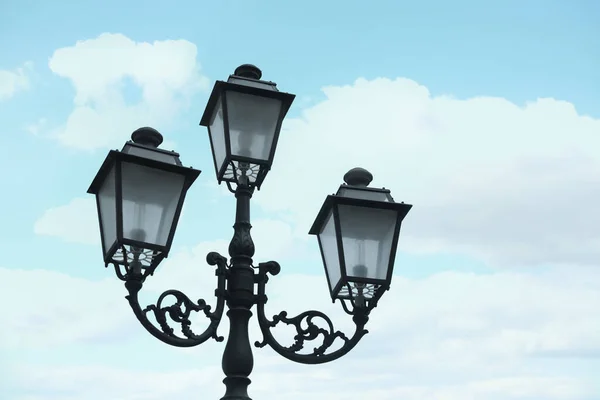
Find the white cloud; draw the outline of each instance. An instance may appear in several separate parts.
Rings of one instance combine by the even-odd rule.
[[[345,172],[356,165],[366,168],[374,174],[373,186],[390,188],[396,200],[415,204],[404,225],[401,241],[402,251],[445,251],[466,253],[498,265],[510,266],[527,264],[558,263],[572,264],[593,263],[600,259],[600,211],[594,200],[600,196],[597,183],[600,179],[600,157],[594,149],[600,146],[600,121],[579,115],[571,103],[550,99],[539,99],[521,107],[501,98],[481,97],[465,99],[431,95],[426,87],[405,78],[393,80],[380,78],[370,81],[359,79],[352,85],[324,88],[325,100],[303,110],[301,118],[287,119],[280,137],[274,165],[256,199],[268,211],[290,211],[299,227],[306,232],[326,195],[335,192]],[[298,192],[299,187],[302,195],[283,195]],[[284,82],[278,82],[284,91]]]
[[[575,400],[585,398],[587,392],[577,380],[564,377],[513,377],[484,380],[472,380],[459,384],[450,384],[431,387],[424,385],[401,385],[377,375],[366,374],[357,380],[337,379],[343,377],[329,376],[324,368],[312,366],[317,372],[304,371],[295,373],[283,372],[272,369],[254,374],[252,383],[249,388],[249,395],[253,398],[276,398],[284,400],[300,400],[309,397],[316,400],[361,400],[366,398],[420,400],[477,400],[548,399]],[[43,368],[27,370],[27,383],[36,382],[36,390],[45,389],[45,393],[37,396],[19,397],[14,400],[65,400],[85,398],[90,400],[112,398],[123,400],[162,400],[175,397],[192,398],[201,392],[203,398],[216,399],[223,395],[225,386],[220,383],[222,376],[217,367],[188,370],[177,370],[165,373],[150,371],[135,371],[103,367],[80,367]]]
[[[15,307],[3,307],[0,315],[10,322],[11,327],[0,331],[0,349],[32,349],[93,340],[97,341],[132,326],[131,313],[125,306],[122,292],[118,291],[120,285],[116,278],[97,282],[72,277],[56,272],[44,270],[25,271],[0,268],[0,286],[6,299],[13,299]],[[23,295],[23,288],[27,288],[27,295]]]
[[[155,126],[161,128],[186,108],[192,95],[207,85],[208,81],[200,72],[200,67],[196,59],[197,50],[194,44],[185,40],[171,40],[148,42],[135,42],[121,34],[103,33],[98,38],[77,42],[74,46],[57,49],[49,60],[49,67],[56,75],[69,79],[75,88],[74,108],[57,137],[63,145],[80,149],[111,147],[123,140],[134,130],[141,126]],[[131,82],[141,90],[141,100],[131,105],[125,100],[126,82]]]
[[[31,375],[26,379],[27,385],[32,386],[32,391],[40,391],[41,394],[14,398],[14,400],[36,399],[43,400],[70,400],[83,399],[94,400],[108,397],[121,400],[130,399],[140,400],[163,399],[176,397],[187,398],[193,397],[192,393],[205,392],[205,386],[211,381],[219,381],[219,371],[218,367],[162,373],[143,371],[135,372],[120,368],[92,367],[73,367],[28,369],[26,373]],[[33,381],[37,385],[30,385]]]
[[[99,342],[127,340],[132,333],[138,335],[144,334],[124,298],[126,291],[121,281],[117,279],[111,266],[105,270],[106,279],[96,282],[56,272],[43,270],[24,271],[0,268],[0,288],[7,299],[19,299],[19,307],[4,307],[0,313],[0,317],[10,321],[12,328],[3,330],[0,334],[0,348],[42,348],[86,342],[92,345]],[[155,276],[149,278],[145,285],[141,300],[149,304],[155,302],[158,294],[166,289],[177,288],[186,292],[192,297],[204,296],[209,303],[213,303],[216,280],[213,267],[205,263],[206,254],[211,251],[219,251],[226,255],[227,247],[225,241],[203,243],[191,249],[181,249],[163,262],[156,272]],[[100,255],[96,261],[88,262],[86,267],[105,269]],[[28,297],[21,296],[23,286],[28,288]]]
[[[32,62],[26,62],[23,66],[12,70],[0,70],[0,101],[9,99],[14,96],[17,92],[28,89],[30,86],[30,81],[27,73],[32,69]]]
[[[590,367],[581,360],[579,370],[575,366],[582,353],[597,354],[600,347],[600,320],[597,315],[600,304],[600,274],[592,270],[575,275],[566,267],[546,274],[498,273],[484,276],[449,272],[418,280],[395,277],[391,291],[383,297],[368,325],[370,332],[353,351],[342,360],[320,366],[303,366],[289,362],[268,349],[255,349],[255,370],[250,392],[254,398],[268,398],[283,392],[288,400],[309,394],[316,399],[390,398],[425,399],[577,399],[598,394],[581,372]],[[19,307],[0,308],[0,317],[5,323],[0,343],[10,348],[60,348],[84,342],[90,349],[101,345],[104,352],[114,352],[114,362],[105,366],[92,365],[86,356],[70,362],[14,367],[29,388],[34,380],[40,399],[51,399],[55,390],[62,398],[90,398],[87,393],[110,398],[131,399],[162,399],[178,393],[186,399],[200,389],[210,399],[223,393],[218,364],[223,345],[214,343],[173,353],[173,363],[156,363],[163,366],[137,371],[114,368],[137,351],[143,351],[148,336],[138,324],[123,297],[125,290],[116,279],[94,282],[45,271],[19,271],[0,269],[0,289],[6,298],[19,299]],[[161,289],[180,288],[193,299],[202,297],[212,304],[215,279],[212,268],[204,263],[207,251],[226,251],[227,241],[217,241],[182,250],[169,258],[149,280],[144,290],[144,299],[153,300]],[[338,305],[329,301],[324,277],[288,274],[284,264],[282,274],[269,280],[267,316],[286,310],[292,315],[310,308],[320,309],[330,315],[339,329],[350,332],[351,322]],[[198,370],[177,370],[178,361],[190,358],[197,360]],[[293,336],[287,329],[277,329],[275,334],[285,344],[292,344]],[[134,391],[127,376],[141,382],[149,378],[148,386]],[[254,318],[251,327],[251,340],[260,339]],[[122,353],[122,346],[112,351],[110,342],[128,346],[128,354]],[[28,296],[20,296],[21,287],[29,287]],[[552,350],[562,350],[561,358],[552,357]],[[220,333],[226,336],[228,325],[225,320]],[[568,358],[572,361],[570,368],[561,367]],[[104,383],[91,390],[92,381]]]
[[[88,198],[75,198],[68,204],[48,209],[44,213],[34,224],[34,234],[57,237],[69,243],[78,243],[95,245],[100,243],[100,236],[97,210],[95,201],[93,197],[89,196]]]
[[[25,130],[31,134],[35,136],[39,135],[45,128],[47,124],[47,119],[45,118],[39,118],[37,122],[28,124],[25,125]]]

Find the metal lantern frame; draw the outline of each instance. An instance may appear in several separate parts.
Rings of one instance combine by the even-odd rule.
[[[153,256],[150,268],[154,269],[169,253],[187,191],[202,171],[182,166],[178,153],[139,144],[129,140],[121,151],[111,150],[108,154],[91,184],[87,192],[96,196],[96,205],[99,219],[100,233],[105,264],[114,263],[127,265],[127,252],[123,246],[129,246],[153,251]],[[123,231],[123,196],[122,167],[123,163],[129,163],[181,175],[185,178],[165,245],[125,238]],[[109,175],[114,168],[114,181],[116,229],[116,238],[109,249],[105,240],[106,234],[104,224],[104,216],[101,208],[99,192]],[[137,148],[146,152],[150,151],[160,155],[172,157],[174,164],[124,152],[128,146],[132,148]],[[120,249],[121,251],[122,259],[114,258]]]
[[[215,170],[219,184],[225,181],[229,184],[238,182],[237,169],[233,162],[249,163],[260,166],[255,181],[252,185],[259,189],[273,163],[282,123],[296,95],[279,91],[273,82],[260,80],[261,73],[256,67],[247,64],[239,67],[234,74],[230,76],[228,81],[216,81],[199,125],[207,127],[209,136]],[[227,96],[232,92],[277,100],[281,101],[281,106],[268,156],[266,160],[232,154],[229,116]],[[223,131],[225,146],[225,156],[222,164],[218,166],[211,123],[220,104],[223,115]],[[232,177],[224,176],[230,166],[232,170]]]
[[[284,358],[302,364],[319,364],[334,361],[349,353],[368,332],[366,328],[370,313],[376,306],[379,298],[390,286],[401,224],[412,205],[395,203],[387,189],[367,188],[373,176],[363,168],[353,168],[344,177],[345,182],[336,194],[327,197],[309,233],[319,236],[329,215],[334,219],[337,251],[340,263],[340,283],[333,291],[320,237],[319,243],[332,300],[339,300],[344,311],[353,318],[354,330],[350,335],[335,329],[330,318],[321,311],[308,310],[290,318],[285,310],[268,318],[265,306],[267,302],[266,287],[271,276],[276,276],[282,269],[277,261],[253,262],[255,248],[251,233],[250,202],[255,189],[259,188],[272,164],[283,118],[291,105],[294,95],[255,87],[266,84],[275,89],[275,83],[260,81],[261,73],[257,67],[246,64],[237,69],[228,82],[216,82],[200,125],[208,126],[218,102],[223,106],[226,155],[223,164],[219,167],[211,135],[211,145],[218,182],[225,181],[236,198],[234,232],[228,248],[229,259],[215,252],[207,253],[206,262],[215,268],[216,282],[214,310],[204,299],[193,300],[181,291],[173,289],[162,292],[155,303],[143,307],[138,296],[146,280],[158,265],[169,253],[187,191],[201,171],[181,166],[178,153],[158,149],[163,137],[151,128],[141,128],[132,134],[132,142],[127,142],[122,151],[110,151],[87,192],[96,195],[105,264],[114,264],[117,277],[123,281],[128,293],[126,298],[139,323],[154,337],[170,345],[180,347],[194,347],[212,338],[219,342],[225,339],[217,333],[226,307],[230,325],[222,360],[226,391],[221,400],[251,400],[247,393],[254,362],[249,334],[249,321],[254,307],[263,339],[253,344],[259,348],[268,346]],[[125,162],[182,175],[185,179],[165,245],[138,241],[123,237],[123,180],[122,167]],[[344,233],[339,209],[342,205],[397,211],[388,267],[385,279],[349,277],[346,270],[343,241]],[[226,95],[230,91],[276,98],[283,102],[268,159],[256,160],[232,155],[227,114]],[[115,174],[115,211],[117,238],[110,248],[106,248],[102,209],[98,194],[112,170]],[[260,173],[255,181],[224,177],[225,167],[234,161],[260,163]],[[379,285],[374,297],[343,298],[339,295],[343,281]],[[155,254],[151,267],[140,269],[138,260],[128,263],[125,246],[141,247],[152,250]],[[296,332],[292,345],[282,345],[272,332],[282,325],[294,327]],[[192,313],[206,317],[209,321],[208,326],[199,334],[192,327]],[[114,259],[118,245],[125,256],[123,260]],[[154,174],[155,183],[160,183],[161,176]],[[386,232],[391,232],[391,218],[388,226]],[[143,195],[152,196],[153,192]]]

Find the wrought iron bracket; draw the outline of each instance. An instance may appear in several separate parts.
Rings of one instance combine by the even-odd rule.
[[[268,299],[265,293],[265,288],[269,278],[268,274],[275,276],[281,271],[278,262],[272,261],[258,264],[259,271],[256,280],[258,286],[257,303],[257,316],[263,337],[263,341],[256,341],[255,346],[261,348],[268,344],[272,349],[282,356],[292,361],[305,364],[320,364],[335,360],[343,356],[353,349],[360,340],[368,331],[364,328],[367,322],[370,308],[358,307],[350,310],[347,305],[343,306],[345,311],[352,316],[356,327],[352,337],[348,338],[343,332],[335,330],[332,321],[326,314],[314,310],[306,311],[294,317],[288,317],[286,311],[282,311],[271,319],[266,318],[265,305]],[[287,347],[280,344],[272,334],[271,329],[281,323],[294,326],[296,330],[295,341],[293,345]],[[318,339],[320,335],[322,339],[321,344],[313,349],[312,353],[304,354],[298,353],[304,349],[305,343]],[[342,341],[342,346],[333,352],[326,352],[336,341]],[[325,327],[321,327],[314,322],[315,318],[322,320]]]
[[[156,303],[143,308],[139,305],[138,294],[142,288],[146,275],[127,273],[125,281],[125,285],[129,293],[126,297],[136,317],[148,332],[158,339],[168,344],[179,347],[190,347],[199,345],[212,338],[219,342],[223,341],[224,337],[217,335],[217,329],[221,320],[226,299],[226,281],[228,272],[227,259],[216,252],[212,252],[207,255],[206,260],[209,265],[216,265],[217,287],[214,294],[217,298],[217,303],[215,311],[211,311],[211,307],[202,298],[194,302],[182,292],[177,290],[167,290],[160,295]],[[196,334],[192,331],[190,318],[191,312],[202,312],[211,322],[202,334]],[[181,332],[184,337],[179,336],[170,325],[168,319],[180,325]],[[152,312],[161,329],[154,325],[147,317],[148,312]],[[163,305],[164,301],[170,297],[176,300],[170,305]]]

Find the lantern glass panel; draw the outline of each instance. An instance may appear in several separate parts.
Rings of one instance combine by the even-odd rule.
[[[213,158],[214,156],[218,175],[226,156],[226,147],[222,103],[221,99],[219,99],[213,113],[209,126],[209,131],[213,148]]]
[[[116,200],[115,196],[116,192],[115,171],[114,165],[107,175],[102,185],[99,189],[97,195],[100,217],[100,222],[102,230],[104,251],[108,252],[117,239],[117,231]]]
[[[321,232],[318,237],[319,242],[323,256],[326,270],[329,279],[330,289],[333,291],[335,287],[338,283],[341,277],[341,272],[337,240],[333,213],[330,212]]]
[[[123,238],[150,243],[161,246],[166,246],[170,235],[185,182],[185,176],[133,163],[123,162],[122,166],[123,232]]]
[[[393,210],[344,205],[338,206],[346,272],[348,278],[356,277],[383,280],[387,278],[388,271],[397,218],[397,211]]]
[[[231,149],[231,155],[239,156],[268,161],[281,112],[282,100],[236,92],[228,91],[226,95],[228,124]]]

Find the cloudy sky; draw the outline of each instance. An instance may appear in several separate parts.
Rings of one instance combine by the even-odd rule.
[[[220,399],[224,390],[220,361],[224,345],[213,341],[188,349],[173,348],[154,339],[137,322],[125,300],[125,287],[103,264],[94,201],[86,190],[109,149],[119,149],[137,127],[151,125],[165,136],[164,148],[180,151],[183,164],[204,170],[188,195],[171,254],[145,286],[143,298],[149,304],[165,289],[175,288],[214,304],[215,271],[204,262],[208,251],[226,252],[234,216],[234,198],[216,182],[206,129],[198,125],[214,80],[225,80],[239,64],[254,63],[263,70],[263,78],[298,96],[283,126],[273,169],[252,201],[256,261],[279,260],[283,272],[269,281],[269,316],[285,309],[291,314],[314,308],[327,312],[341,330],[351,330],[352,324],[337,304],[331,303],[316,240],[306,233],[326,195],[335,192],[346,170],[359,165],[374,173],[373,186],[390,188],[395,200],[415,204],[403,226],[392,286],[369,321],[370,333],[344,359],[318,366],[295,365],[267,348],[256,349],[250,394],[254,400],[351,400],[355,399],[452,400],[600,400],[600,113],[600,3],[593,0],[420,1],[182,1],[171,4],[155,1],[56,2],[0,0],[1,217],[0,308],[0,400],[123,400]],[[293,343],[289,330],[275,331],[284,345]],[[250,339],[261,339],[253,319]],[[196,331],[202,331],[207,320],[198,319]],[[229,324],[223,320],[220,332],[225,335]]]

